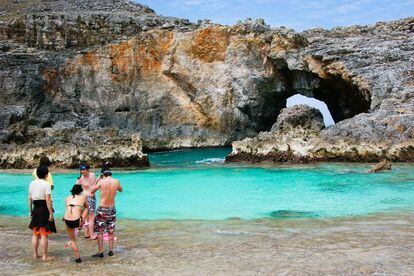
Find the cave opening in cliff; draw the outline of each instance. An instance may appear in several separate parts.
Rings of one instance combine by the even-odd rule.
[[[353,117],[358,114],[368,112],[370,107],[371,102],[370,93],[338,75],[334,75],[328,72],[324,72],[323,78],[316,74],[306,70],[293,70],[289,69],[286,61],[281,59],[271,61],[272,71],[271,76],[260,83],[259,89],[263,97],[264,108],[258,125],[259,131],[268,131],[276,120],[281,109],[287,106],[287,102],[289,98],[295,95],[300,95],[318,100],[326,104],[334,122],[337,123],[343,120]],[[269,95],[272,97],[269,101]]]
[[[287,99],[286,107],[289,107],[297,105],[304,104],[317,109],[320,111],[323,117],[324,121],[325,127],[335,124],[335,123],[329,110],[329,109],[325,103],[314,98],[304,96],[300,94],[295,94]]]

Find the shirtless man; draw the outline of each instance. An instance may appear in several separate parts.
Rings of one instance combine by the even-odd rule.
[[[80,171],[81,175],[76,184],[81,184],[83,189],[82,195],[86,197],[87,201],[88,209],[88,218],[84,221],[88,222],[88,226],[85,230],[85,238],[89,238],[92,240],[96,239],[96,235],[94,235],[94,223],[96,204],[96,199],[95,195],[91,193],[93,187],[95,186],[96,180],[94,173],[90,173],[90,166],[87,164],[80,164]]]
[[[109,241],[109,249],[108,256],[113,256],[114,235],[116,219],[115,198],[117,192],[122,192],[123,189],[120,183],[117,179],[112,178],[112,173],[109,167],[108,163],[105,163],[101,170],[101,175],[97,182],[96,186],[94,186],[91,192],[93,194],[100,189],[101,190],[100,195],[99,207],[98,207],[95,219],[94,229],[98,234],[98,253],[92,256],[102,258],[104,257],[103,250],[103,233],[108,233]]]

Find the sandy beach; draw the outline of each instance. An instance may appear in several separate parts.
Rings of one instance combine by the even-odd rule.
[[[0,217],[0,268],[3,275],[17,274],[54,275],[86,273],[113,275],[267,275],[293,275],[338,274],[346,275],[365,274],[391,274],[408,275],[414,273],[414,258],[412,252],[414,245],[414,216],[410,214],[378,214],[371,216],[346,219],[314,220],[243,220],[209,221],[144,221],[120,220],[114,257],[107,256],[103,259],[95,259],[89,256],[96,252],[96,242],[80,239],[80,252],[83,264],[74,264],[71,250],[63,246],[68,239],[63,230],[63,225],[59,223],[59,232],[50,238],[49,251],[54,260],[46,263],[31,258],[31,231],[25,227],[29,219],[5,217]]]

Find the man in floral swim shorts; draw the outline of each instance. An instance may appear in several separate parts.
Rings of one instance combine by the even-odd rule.
[[[92,190],[92,194],[95,194],[99,189],[101,190],[100,197],[99,206],[96,212],[95,220],[94,225],[94,230],[98,235],[98,253],[92,256],[102,258],[104,257],[103,250],[103,233],[108,233],[109,241],[109,249],[108,256],[113,256],[114,234],[116,220],[115,197],[118,192],[122,192],[123,189],[120,183],[117,179],[112,178],[112,173],[108,163],[105,163],[101,170],[101,175],[97,183]]]
[[[116,219],[116,209],[113,205],[113,207],[98,207],[96,214],[94,229],[96,233],[113,233],[115,229]]]

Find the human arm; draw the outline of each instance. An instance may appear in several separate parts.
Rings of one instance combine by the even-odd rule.
[[[86,197],[84,197],[83,212],[82,210],[81,217],[81,223],[84,224],[86,216],[87,216],[88,212],[88,206],[87,202]]]
[[[30,217],[32,214],[32,199],[30,195],[30,192],[28,198],[29,212]]]
[[[46,178],[46,180],[51,186],[51,190],[55,189],[54,188],[54,185],[53,178],[50,172],[49,172]]]
[[[123,191],[123,188],[118,180],[117,181],[118,187],[118,191],[121,192]]]
[[[53,220],[54,219],[53,216],[53,208],[51,199],[51,195],[49,194],[47,194],[46,197],[46,201],[48,210],[50,215],[49,216],[49,220]]]
[[[93,195],[101,188],[101,184],[99,184],[99,179],[96,184],[92,187],[91,192],[92,196]]]
[[[30,217],[32,214],[32,205],[31,190],[31,185],[29,187],[28,194],[28,198],[29,212]]]
[[[49,220],[53,220],[53,209],[51,197],[51,187],[50,185],[46,185],[45,196],[47,207],[50,215],[49,216]]]

